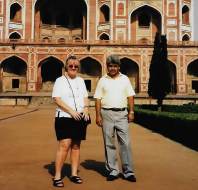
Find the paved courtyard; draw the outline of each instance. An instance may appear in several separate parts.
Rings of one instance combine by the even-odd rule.
[[[65,187],[62,189],[77,190],[121,190],[119,189],[128,190],[198,190],[198,156],[197,152],[182,145],[144,128],[139,125],[132,123],[130,129],[132,140],[132,149],[136,175],[137,179],[137,183],[132,183],[119,179],[113,182],[107,182],[105,176],[103,143],[101,129],[95,125],[95,119],[94,110],[93,108],[91,114],[93,124],[88,127],[87,140],[82,143],[81,152],[80,176],[84,179],[83,185],[77,185],[70,182],[68,176],[70,175],[69,158],[65,163],[63,170],[64,181]],[[52,179],[54,171],[54,160],[57,143],[55,137],[53,126],[54,112],[55,106],[45,106],[36,108],[12,107],[0,107],[0,190],[46,190],[55,189],[52,185]]]

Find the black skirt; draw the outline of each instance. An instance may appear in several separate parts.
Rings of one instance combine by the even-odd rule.
[[[87,125],[81,125],[83,124],[79,121],[74,120],[76,119],[65,117],[56,117],[55,120],[55,129],[57,140],[67,139],[78,140],[85,140],[86,138],[86,133]]]

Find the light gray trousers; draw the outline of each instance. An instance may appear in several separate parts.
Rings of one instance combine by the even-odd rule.
[[[115,112],[115,111],[101,109],[101,112],[103,120],[103,135],[105,148],[106,166],[107,170],[109,171],[111,175],[117,175],[120,173],[119,170],[118,161],[116,152],[115,137],[117,136],[119,151],[120,156],[122,165],[122,171],[124,176],[127,177],[132,174],[134,174],[133,170],[132,161],[131,145],[130,141],[129,132],[129,127],[127,115],[127,111],[128,110]]]

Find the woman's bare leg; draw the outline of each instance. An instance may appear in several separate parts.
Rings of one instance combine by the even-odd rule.
[[[80,159],[80,145],[81,141],[72,141],[71,144],[71,157],[70,155],[71,159],[71,175],[73,176],[77,176]]]
[[[54,179],[60,179],[61,177],[61,172],[64,162],[66,159],[69,149],[71,145],[71,139],[64,139],[60,141],[59,142],[58,147],[56,155],[55,168],[55,175]]]

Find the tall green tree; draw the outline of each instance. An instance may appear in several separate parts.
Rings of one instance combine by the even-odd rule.
[[[156,33],[154,44],[154,48],[150,66],[149,70],[150,74],[150,76],[148,86],[148,92],[149,96],[155,99],[157,99],[158,109],[158,110],[162,110],[163,101],[166,96],[171,90],[171,84],[170,69],[167,57],[168,56],[167,47],[167,40],[165,35],[162,35],[162,36],[158,33]]]

